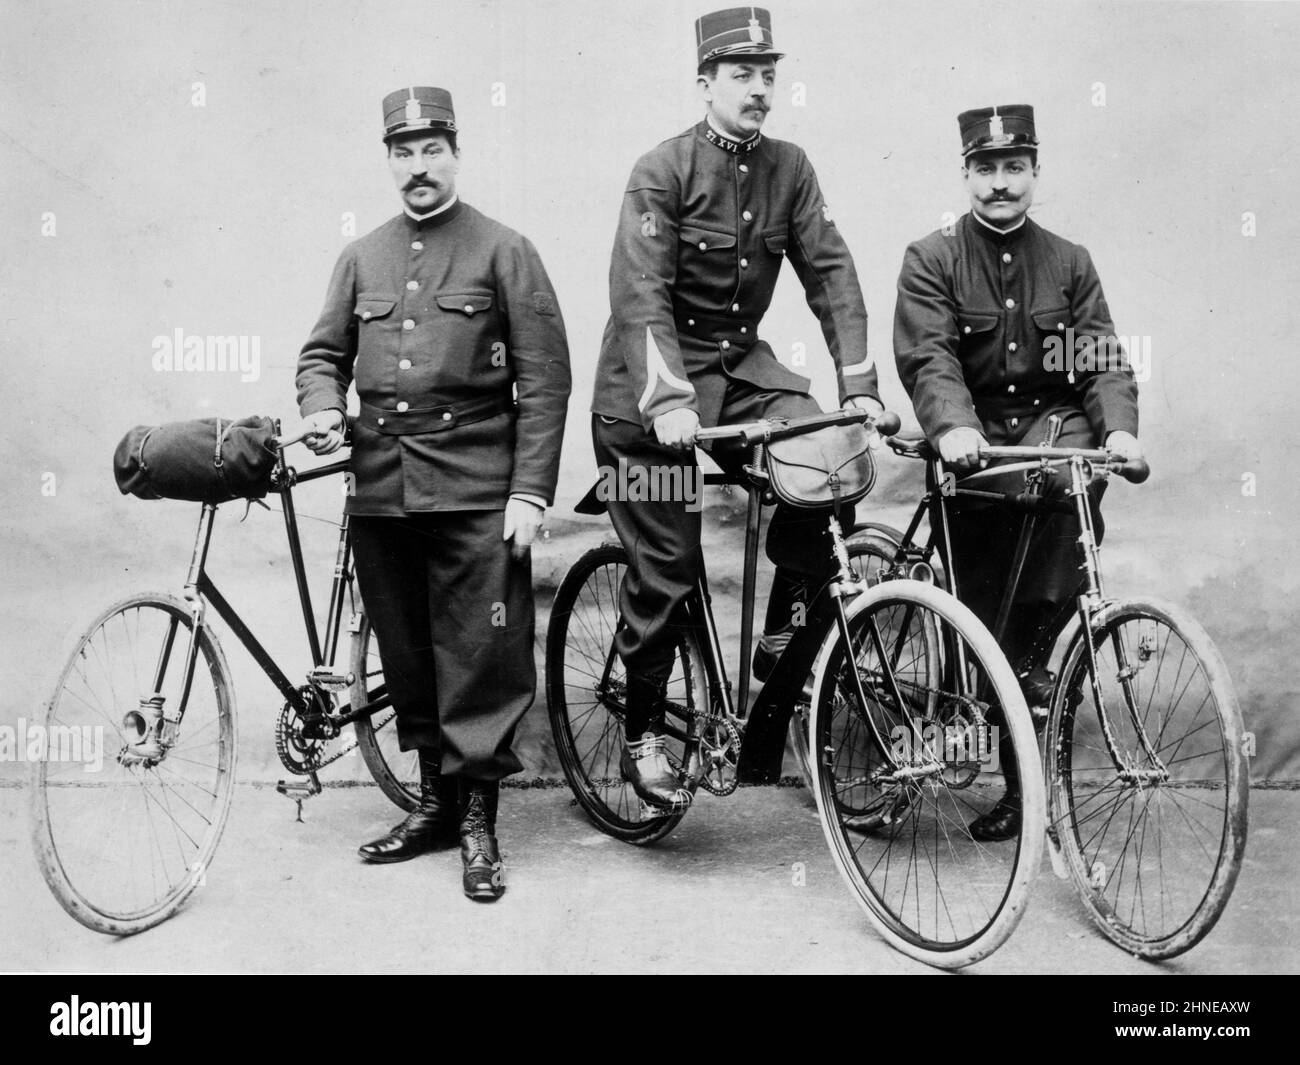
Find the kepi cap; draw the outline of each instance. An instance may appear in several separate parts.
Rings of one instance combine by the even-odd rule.
[[[975,152],[1023,148],[1034,148],[1038,147],[1032,106],[1020,104],[996,106],[965,111],[958,116],[962,145],[962,154],[965,158]]]
[[[417,86],[397,90],[386,95],[383,101],[385,143],[402,134],[429,130],[455,132],[456,128],[451,95],[447,90],[435,87]]]
[[[748,57],[766,57],[777,61],[784,56],[775,50],[769,10],[757,7],[738,7],[712,12],[697,19],[695,26],[697,46],[698,66],[717,59],[739,60]]]

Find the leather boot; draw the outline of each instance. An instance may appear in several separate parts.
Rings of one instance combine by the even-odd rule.
[[[463,889],[466,896],[475,901],[495,901],[505,892],[504,871],[495,834],[499,792],[499,784],[495,781],[464,780],[462,784],[459,832],[463,871]]]
[[[386,835],[361,846],[358,852],[363,859],[372,863],[394,863],[408,860],[430,851],[451,847],[456,843],[457,778],[441,776],[439,754],[420,748],[421,798],[415,809]]]
[[[623,779],[631,784],[637,796],[650,805],[668,809],[689,805],[691,794],[679,786],[679,780],[667,758],[665,743],[661,735],[664,716],[664,701],[668,675],[629,672],[627,679],[627,702],[620,770]]]
[[[971,835],[974,839],[987,842],[998,842],[1011,839],[1019,835],[1021,828],[1021,806],[1019,793],[1008,790],[989,811],[971,822],[968,827]]]

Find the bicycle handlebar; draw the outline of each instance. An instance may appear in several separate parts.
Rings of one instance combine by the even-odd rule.
[[[1096,465],[1102,466],[1133,484],[1145,483],[1150,474],[1150,468],[1145,459],[1124,460],[1103,449],[1066,448],[1022,445],[1018,446],[987,446],[979,448],[979,453],[982,458],[996,459],[1003,458],[1035,460],[1063,460],[1078,457]],[[1006,472],[995,467],[991,472]]]
[[[738,440],[746,447],[810,433],[826,427],[870,423],[881,435],[891,435],[899,430],[901,421],[896,413],[886,411],[874,418],[868,410],[852,409],[785,419],[763,419],[752,422],[701,429],[696,433],[696,442],[723,440]]]

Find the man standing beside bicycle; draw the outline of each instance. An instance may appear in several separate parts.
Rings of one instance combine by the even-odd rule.
[[[361,405],[351,441],[355,491],[347,503],[361,594],[376,635],[402,750],[418,750],[422,797],[414,812],[387,835],[359,849],[368,862],[398,862],[461,841],[464,892],[470,899],[493,901],[505,889],[495,828],[500,779],[523,768],[511,749],[515,728],[535,697],[534,608],[528,551],[555,490],[570,382],[566,335],[553,288],[531,242],[457,199],[459,152],[451,96],[440,88],[415,87],[390,93],[383,102],[385,145],[404,212],[344,249],[330,282],[324,310],[300,357],[297,378],[299,408],[311,431],[305,442],[319,455],[342,446],[348,385],[355,380]]]
[[[867,354],[867,316],[853,261],[823,199],[814,171],[802,149],[761,136],[761,129],[773,103],[777,60],[768,11],[743,6],[708,14],[696,21],[698,88],[707,111],[703,121],[645,154],[635,165],[625,193],[610,268],[611,316],[604,332],[592,405],[594,451],[601,468],[658,471],[694,466],[693,443],[700,426],[818,413],[807,379],[784,367],[757,334],[785,257],[790,259],[818,318],[835,364],[840,402],[879,413],[876,372]],[[680,639],[683,606],[700,573],[701,514],[683,500],[609,501],[609,514],[630,561],[619,599],[624,626],[614,642],[628,673],[622,773],[643,801],[665,809],[683,801],[661,737],[664,693]],[[753,672],[761,679],[769,675],[792,635],[798,607],[830,564],[824,513],[778,506],[768,531],[767,552],[777,568]],[[714,457],[728,470],[738,466],[741,452],[716,449]]]
[[[1028,217],[1039,172],[1033,109],[1025,104],[968,110],[959,116],[965,181],[972,208],[953,228],[937,231],[908,247],[898,283],[893,340],[897,365],[923,431],[947,464],[967,473],[982,465],[980,447],[1044,443],[1050,417],[1061,419],[1057,447],[1106,448],[1123,459],[1140,459],[1136,381],[1117,339],[1097,273],[1086,250],[1043,229]],[[1049,513],[1040,518],[1002,645],[1032,709],[1048,702],[1053,684],[1045,664],[1080,584],[1078,532],[1073,516]],[[947,560],[963,599],[992,630],[1011,569],[1021,513],[995,505],[952,507],[952,559]],[[1017,782],[1011,778],[1005,799],[970,826],[978,839],[1011,839],[1019,830],[1020,809]],[[979,486],[991,492],[1022,492],[1026,486],[1020,474],[1008,474]],[[1105,483],[1094,483],[1091,493],[1098,540],[1105,531],[1097,508]],[[1061,498],[1064,486],[1048,479],[1045,496]]]

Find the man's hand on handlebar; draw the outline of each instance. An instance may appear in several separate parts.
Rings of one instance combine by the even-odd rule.
[[[1141,445],[1133,435],[1125,431],[1113,431],[1107,435],[1105,442],[1105,449],[1116,457],[1126,462],[1140,462],[1144,457]]]
[[[677,408],[659,416],[654,421],[653,426],[656,437],[661,445],[678,450],[688,450],[694,446],[695,437],[700,425],[698,412],[688,408]]]
[[[877,399],[867,396],[850,396],[842,404],[842,410],[860,410],[865,411],[871,415],[873,423],[883,415],[884,407]],[[874,424],[868,425],[869,433],[868,444],[873,449],[878,449],[882,444],[881,437]]]
[[[329,455],[336,451],[343,445],[344,439],[345,416],[343,412],[335,409],[318,412],[304,419],[294,436],[303,440],[304,444],[316,455]]]
[[[945,463],[964,470],[982,468],[987,465],[987,461],[980,458],[980,449],[989,445],[987,441],[978,430],[967,427],[958,427],[948,431],[939,439],[938,444],[941,457]]]

